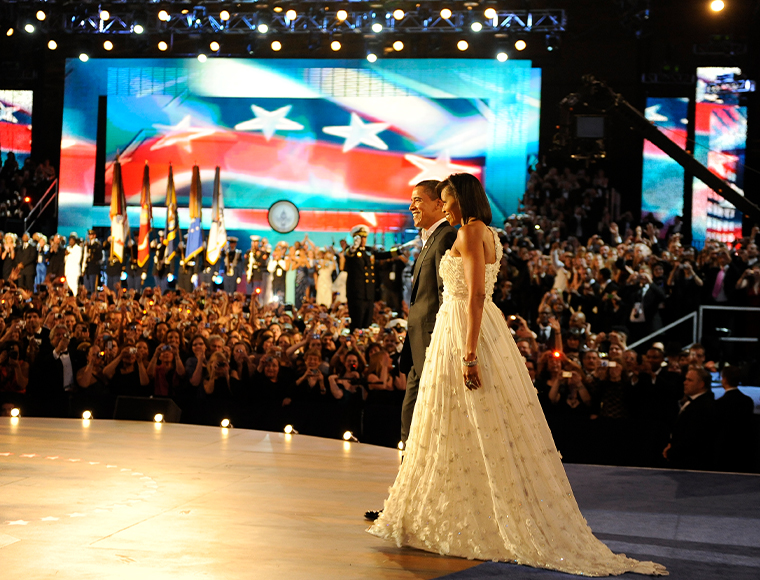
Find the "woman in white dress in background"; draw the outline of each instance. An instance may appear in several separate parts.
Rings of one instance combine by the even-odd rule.
[[[333,273],[336,267],[333,247],[329,246],[317,252],[317,272],[316,295],[316,303],[331,308],[333,300]]]
[[[491,210],[481,183],[470,174],[455,174],[441,184],[445,217],[453,225],[462,225],[454,245],[440,261],[440,273],[444,283],[443,302],[437,316],[420,381],[418,397],[402,466],[380,516],[368,532],[401,545],[469,559],[502,561],[590,576],[619,575],[629,571],[645,574],[668,574],[663,566],[650,562],[641,562],[614,553],[593,535],[578,507],[527,370],[501,312],[491,301],[503,251],[496,233],[485,225],[491,222]]]
[[[66,278],[66,282],[73,295],[77,297],[79,278],[82,273],[82,267],[81,263],[83,254],[82,247],[78,242],[78,239],[75,233],[72,233],[69,238],[64,259],[64,274]]]

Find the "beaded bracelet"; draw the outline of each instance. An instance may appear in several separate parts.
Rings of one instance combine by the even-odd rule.
[[[464,356],[462,360],[464,366],[471,367],[478,365],[478,361],[477,357],[471,361],[464,360]]]

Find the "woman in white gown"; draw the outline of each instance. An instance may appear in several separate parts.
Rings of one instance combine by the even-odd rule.
[[[528,372],[500,310],[491,302],[502,253],[497,233],[484,225],[492,221],[488,200],[478,179],[468,174],[456,174],[441,184],[445,215],[450,224],[462,224],[455,243],[439,262],[444,292],[421,377],[413,420],[402,465],[380,516],[368,531],[376,536],[394,541],[398,546],[409,546],[446,555],[507,562],[589,576],[617,575],[630,571],[645,574],[668,574],[663,566],[650,562],[640,562],[614,553],[593,535],[577,505]]]
[[[335,270],[335,259],[332,247],[328,247],[318,252],[318,268],[316,288],[316,303],[330,308],[332,306],[333,282],[332,275]]]
[[[79,278],[82,273],[82,268],[81,264],[83,251],[81,246],[77,242],[76,235],[72,233],[69,238],[69,244],[66,249],[64,260],[64,273],[66,278],[66,282],[73,295],[77,296]]]

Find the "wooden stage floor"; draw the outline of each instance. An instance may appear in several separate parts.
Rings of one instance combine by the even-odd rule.
[[[398,469],[399,452],[391,449],[306,436],[172,424],[120,421],[24,418],[0,418],[0,568],[4,578],[109,579],[281,579],[285,580],[437,578],[479,564],[394,546],[365,533],[364,510],[380,507]]]

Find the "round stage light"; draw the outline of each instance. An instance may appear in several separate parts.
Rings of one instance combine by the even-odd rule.
[[[725,8],[725,4],[723,0],[713,0],[710,5],[711,10],[715,12],[719,12],[723,10]]]
[[[164,418],[164,415],[160,413],[156,413],[154,417],[154,422],[159,423],[163,422]]]
[[[110,19],[110,11],[104,9],[100,11],[99,16],[102,21],[106,21]]]
[[[92,412],[88,410],[85,410],[82,414],[82,419],[85,420],[89,420],[93,418]]]
[[[346,441],[350,441],[353,437],[353,435],[351,431],[345,431],[343,435],[343,439]]]
[[[286,13],[286,17],[290,22],[294,21],[297,17],[297,12],[292,9],[288,9]]]
[[[36,12],[36,17],[38,21],[44,21],[46,18],[46,13],[42,10],[40,10]]]
[[[141,34],[144,32],[144,28],[142,25],[138,24],[133,27],[133,32],[137,34]]]
[[[9,27],[6,32],[6,36],[10,37],[11,36],[14,34],[14,29],[13,27]]]
[[[223,21],[229,21],[230,17],[230,15],[229,11],[226,10],[222,10],[220,13],[220,19]]]
[[[10,412],[11,417],[19,417],[20,415],[20,409],[18,408],[12,408]]]
[[[507,53],[505,52],[500,52],[496,55],[496,59],[500,62],[506,62],[509,58]]]
[[[24,29],[26,32],[31,34],[32,33],[35,31],[35,26],[29,23],[25,25]]]
[[[520,39],[516,41],[514,46],[516,50],[520,51],[524,50],[527,46],[527,45],[526,41]]]
[[[103,42],[103,47],[106,51],[110,51],[112,50],[114,46],[112,42],[113,41],[107,40]]]
[[[445,8],[440,11],[440,16],[441,18],[446,20],[450,19],[452,15],[452,11],[449,8]]]
[[[466,51],[469,47],[469,43],[465,40],[459,40],[457,43],[457,48],[461,51]]]
[[[331,42],[330,46],[332,50],[337,52],[338,51],[341,49],[341,44],[339,41],[335,40]]]
[[[277,13],[281,13],[283,10],[284,9],[280,6],[275,6],[273,9],[274,12]]]
[[[158,18],[160,21],[167,22],[170,20],[170,16],[167,10],[163,9],[158,12]]]
[[[198,55],[197,58],[199,62],[204,63],[207,61],[207,56],[204,54],[202,53]]]
[[[393,13],[393,17],[398,21],[402,20],[404,18],[405,14],[403,10],[401,9],[395,9]]]
[[[405,448],[405,444],[403,441],[399,441],[397,448],[401,451],[403,451]]]
[[[215,41],[212,41],[209,45],[210,50],[214,52],[216,52],[220,50],[220,46],[219,42]]]
[[[471,24],[471,30],[474,32],[479,32],[481,31],[483,27],[482,23],[476,21]]]
[[[163,40],[159,42],[157,46],[159,50],[163,52],[167,50],[168,50],[168,44]]]
[[[382,24],[378,22],[376,22],[372,24],[371,29],[374,33],[378,33],[382,32],[383,28]]]
[[[348,15],[347,11],[342,9],[336,13],[336,18],[341,21],[345,21],[347,19]]]
[[[287,434],[292,434],[296,432],[292,425],[289,424],[284,427],[284,433]]]
[[[492,20],[497,17],[497,13],[495,9],[493,8],[487,8],[484,12],[485,17],[489,19],[490,20]]]
[[[227,418],[225,418],[221,421],[220,426],[223,428],[229,428],[231,427],[231,423],[229,419]]]
[[[79,60],[82,62],[86,62],[89,60],[89,56],[85,53],[81,53],[79,56]]]
[[[264,34],[268,32],[269,28],[267,24],[263,23],[262,23],[258,25],[257,29],[259,33]]]
[[[48,43],[47,45],[50,50],[56,50],[57,48],[57,43],[56,41],[51,39]]]
[[[280,51],[282,49],[282,45],[280,41],[274,40],[276,41],[272,41],[271,46],[270,44],[272,50],[276,52]]]
[[[371,63],[375,63],[376,62],[378,58],[377,55],[371,52],[369,53],[368,53],[366,57],[367,61]]]
[[[404,43],[400,40],[396,40],[393,44],[392,46],[395,51],[399,52],[403,50],[404,48]]]

